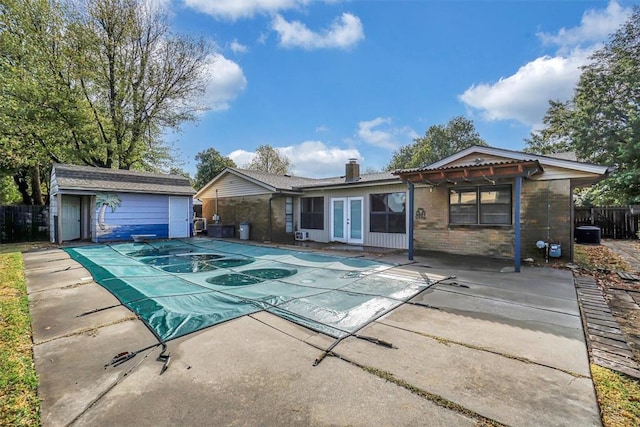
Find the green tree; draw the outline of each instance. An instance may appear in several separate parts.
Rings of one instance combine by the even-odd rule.
[[[236,167],[235,162],[229,158],[221,155],[218,151],[213,148],[209,148],[196,154],[195,159],[197,162],[196,168],[197,168],[194,181],[194,186],[198,189],[204,187],[207,183],[221,172],[227,167]]]
[[[170,148],[163,141],[163,130],[179,127],[183,122],[197,119],[199,111],[207,108],[201,102],[207,79],[206,68],[210,60],[210,46],[203,41],[174,34],[170,31],[168,16],[152,2],[141,0],[83,0],[78,2],[55,0],[3,0],[0,5],[0,79],[3,83],[0,95],[0,168],[13,172],[21,192],[30,185],[34,201],[38,196],[35,192],[41,187],[34,182],[53,161],[113,168],[150,170],[169,167],[171,160]]]
[[[0,78],[3,83],[0,87],[0,167],[3,176],[12,176],[25,204],[43,204],[45,198],[42,192],[42,181],[46,182],[52,161],[60,161],[72,138],[69,123],[62,119],[61,112],[78,124],[84,110],[59,93],[60,81],[64,76],[61,55],[62,16],[59,8],[53,8],[47,0],[16,1],[6,0],[0,4]],[[76,153],[70,146],[67,152]],[[58,68],[59,74],[53,71]]]
[[[549,103],[549,107],[543,119],[543,128],[531,133],[531,137],[525,140],[526,146],[525,151],[540,154],[550,154],[573,151],[570,135],[571,133],[570,125],[573,108],[571,101],[563,102],[552,100]]]
[[[394,152],[391,160],[385,169],[390,170],[418,167],[428,165],[464,149],[475,145],[486,146],[487,144],[479,135],[472,120],[466,118],[461,116],[453,117],[446,125],[433,125],[428,129],[423,137],[414,139],[413,144],[401,147]]]
[[[293,167],[293,166],[289,158],[279,152],[269,145],[261,145],[256,150],[256,155],[248,164],[244,165],[244,168],[254,170],[277,174],[288,174]]]
[[[0,205],[11,205],[20,203],[22,199],[15,185],[11,176],[5,175],[7,176],[0,177]]]
[[[552,103],[545,117],[545,128],[532,134],[532,138],[526,142],[530,151],[543,152],[556,150],[558,143],[564,152],[567,147],[576,153],[579,159],[593,163],[615,166],[616,170],[611,177],[589,190],[584,198],[591,203],[603,204],[618,203],[627,204],[640,202],[640,8],[636,7],[627,21],[613,34],[605,45],[591,56],[589,64],[584,67],[572,99],[564,104]]]

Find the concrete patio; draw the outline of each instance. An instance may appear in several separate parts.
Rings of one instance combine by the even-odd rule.
[[[82,313],[119,303],[111,294],[92,281],[90,274],[60,249],[48,249],[24,254],[33,325],[35,362],[40,381],[43,426],[76,425],[314,425],[443,425],[474,425],[479,422],[519,426],[599,426],[600,418],[589,370],[588,359],[572,275],[566,270],[524,267],[521,273],[506,272],[511,263],[483,258],[426,254],[409,263],[405,254],[372,254],[342,253],[346,256],[371,256],[378,260],[398,263],[401,274],[447,278],[414,298],[415,305],[405,304],[367,327],[360,333],[394,344],[392,349],[352,337],[342,340],[317,367],[314,363],[335,340],[264,312],[240,318],[167,342],[172,362],[161,376],[163,362],[156,360],[161,350],[153,334],[128,309],[117,307],[78,317]],[[106,366],[116,354],[148,348],[119,366]]]

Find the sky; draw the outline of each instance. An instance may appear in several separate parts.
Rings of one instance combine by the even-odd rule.
[[[357,158],[362,172],[385,169],[395,150],[424,135],[431,125],[444,125],[458,115],[472,120],[481,137],[492,147],[522,150],[532,130],[539,129],[550,100],[570,100],[582,66],[589,62],[589,58],[628,17],[639,1],[525,0],[410,0],[156,0],[171,13],[173,31],[207,39],[214,48],[207,71],[209,79],[204,101],[211,108],[195,122],[182,125],[180,133],[168,133],[164,139],[176,149],[176,164],[193,176],[196,170],[195,154],[212,147],[242,168],[252,159],[258,146],[268,144],[291,159],[293,175],[308,177],[342,176],[349,158]]]

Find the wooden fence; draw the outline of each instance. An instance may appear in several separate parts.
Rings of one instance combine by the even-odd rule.
[[[45,241],[49,239],[49,227],[48,206],[14,205],[16,206],[0,206],[0,243],[10,243],[34,241]]]
[[[640,206],[636,205],[635,206],[613,207],[593,207],[589,208],[583,207],[576,207],[574,213],[574,223],[575,227],[589,225],[598,226],[601,230],[601,237],[615,239],[637,239],[640,228]]]

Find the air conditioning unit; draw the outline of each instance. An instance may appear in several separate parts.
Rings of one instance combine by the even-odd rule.
[[[309,233],[306,231],[296,231],[295,234],[295,240],[298,241],[304,241],[309,240]]]

